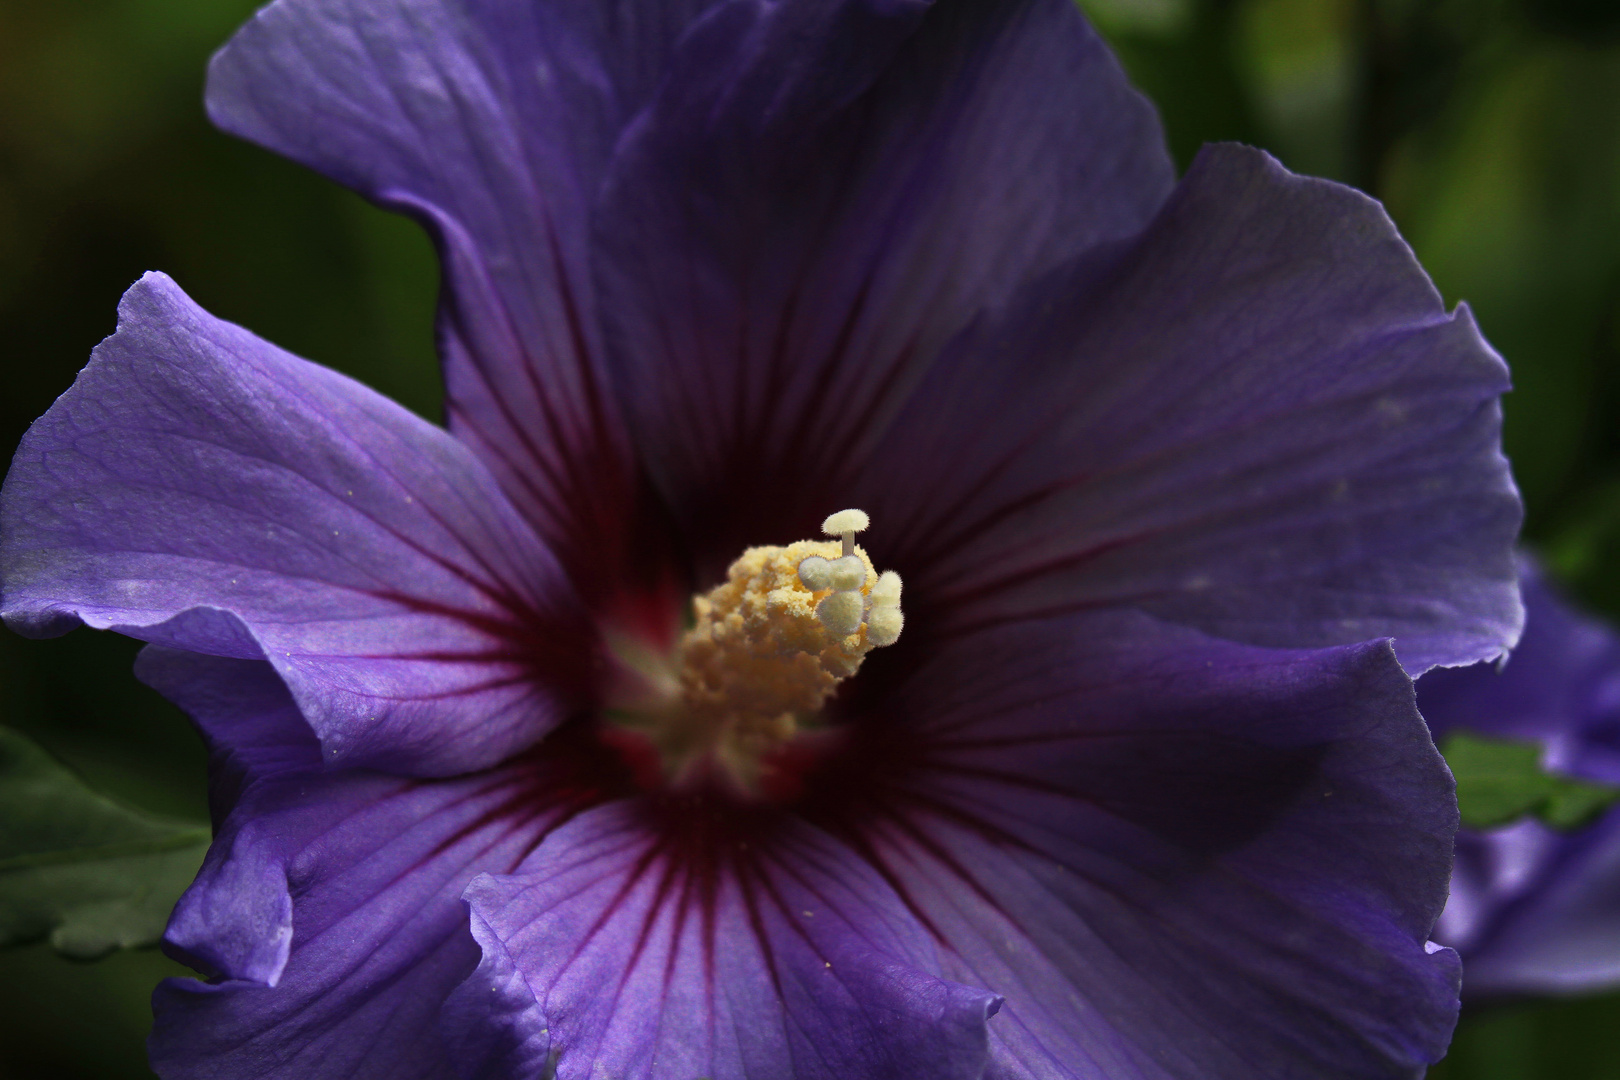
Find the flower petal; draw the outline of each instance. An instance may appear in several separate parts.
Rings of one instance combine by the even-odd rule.
[[[138,678],[174,701],[194,720],[209,751],[210,810],[216,831],[249,786],[257,782],[321,769],[320,745],[271,665],[260,661],[211,657],[149,644],[139,652],[134,670]]]
[[[637,443],[697,553],[701,574],[718,574],[738,550],[765,537],[806,535],[828,511],[848,504],[837,484],[857,466],[915,375],[976,312],[1083,249],[1138,231],[1155,212],[1174,180],[1157,119],[1069,0],[784,0],[732,0],[711,11],[681,42],[660,92],[620,143],[596,217],[597,269],[613,370]]]
[[[1460,832],[1450,899],[1434,936],[1462,954],[1465,966],[1464,990],[1470,1002],[1492,997],[1532,994],[1564,994],[1606,989],[1620,984],[1620,810],[1611,809],[1603,818],[1573,834],[1559,833],[1533,818],[1488,832]]]
[[[447,434],[341,375],[300,360],[197,308],[169,279],[154,273],[130,289],[121,305],[119,331],[100,345],[79,380],[24,437],[3,491],[4,614],[8,624],[25,633],[58,634],[80,623],[194,651],[269,660],[291,689],[331,760],[440,775],[489,764],[530,743],[555,723],[587,644],[567,581],[476,459]]]
[[[1539,742],[1545,747],[1544,764],[1551,770],[1610,784],[1620,783],[1620,637],[1610,626],[1567,605],[1532,559],[1520,560],[1520,575],[1526,612],[1525,634],[1505,664],[1432,671],[1418,682],[1418,704],[1438,743],[1453,729],[1463,728],[1491,736]]]
[[[947,977],[1001,994],[1007,1003],[992,1025],[992,1077],[1250,1078],[1257,1076],[1416,1077],[1444,1052],[1456,1017],[1459,970],[1455,955],[1424,943],[1445,896],[1456,811],[1448,775],[1413,706],[1411,688],[1386,642],[1309,653],[1233,645],[1142,616],[1094,613],[1004,627],[957,641],[857,713],[863,735],[843,776],[819,779],[806,818],[864,851],[944,945]]]
[[[1488,831],[1463,830],[1459,835],[1450,896],[1434,937],[1461,953],[1465,966],[1464,989],[1470,1000],[1506,995],[1568,993],[1620,985],[1620,809],[1611,809],[1595,823],[1565,834],[1532,819]],[[1418,705],[1438,740],[1459,729],[1542,744],[1544,764],[1551,771],[1611,784],[1620,782],[1620,638],[1611,627],[1568,606],[1531,559],[1520,560],[1527,619],[1524,636],[1504,666],[1485,664],[1428,673],[1418,683]]]
[[[142,675],[194,714],[214,745],[216,768],[224,751],[254,760],[247,783],[231,805],[198,878],[176,908],[164,941],[167,952],[209,975],[211,981],[166,979],[155,996],[156,1024],[150,1046],[154,1066],[165,1079],[242,1080],[288,1076],[304,1080],[441,1078],[453,1075],[435,1020],[447,995],[472,969],[478,956],[459,895],[475,873],[515,868],[546,832],[574,811],[566,783],[554,783],[531,761],[449,781],[418,781],[354,771],[322,771],[317,753],[301,767],[268,763],[260,751],[269,743],[313,745],[296,707],[267,664],[163,651],[143,657]]]
[[[624,802],[593,810],[558,831],[536,852],[531,873],[477,878],[466,893],[483,958],[477,971],[453,996],[445,1017],[464,1076],[487,1080],[549,1075],[568,1080],[607,1075],[645,1080],[699,1075],[711,1080],[893,1078],[978,1080],[985,1068],[986,1022],[1000,1004],[994,995],[939,978],[937,951],[882,881],[851,852],[806,829],[784,821],[763,848],[738,840],[693,860],[642,804]]]
[[[285,968],[292,939],[292,902],[286,880],[285,859],[292,840],[275,810],[276,793],[322,773],[321,747],[284,685],[268,662],[205,656],[155,645],[141,651],[136,667],[137,675],[188,713],[201,731],[210,751],[210,801],[216,836],[196,881],[178,903],[165,934],[165,949],[193,968],[211,975],[274,986]],[[308,822],[300,822],[294,832],[309,833]],[[268,809],[265,822],[257,819],[260,808]]]
[[[441,322],[450,428],[479,452],[541,535],[566,556],[581,558],[600,551],[613,530],[592,529],[594,514],[622,512],[629,467],[620,426],[601,388],[593,286],[586,268],[589,213],[604,166],[621,129],[655,88],[678,33],[712,0],[502,2],[495,0],[280,0],[262,10],[218,55],[211,66],[206,100],[217,125],[312,167],[423,222],[436,237],[445,264],[446,286]]]
[[[849,500],[885,524],[867,544],[875,560],[900,571],[908,586],[908,626],[947,623],[960,629],[1038,614],[1129,605],[1233,640],[1287,647],[1324,647],[1391,635],[1408,672],[1495,657],[1513,644],[1522,620],[1511,550],[1522,510],[1499,447],[1499,402],[1508,374],[1463,308],[1451,316],[1378,204],[1339,184],[1294,176],[1258,150],[1206,147],[1151,229],[1112,258],[1083,260],[1022,296],[1000,319],[987,321],[934,370],[849,488]]]

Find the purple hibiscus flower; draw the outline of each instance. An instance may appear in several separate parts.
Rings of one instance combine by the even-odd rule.
[[[1464,961],[1466,997],[1470,1000],[1521,994],[1573,993],[1620,985],[1620,806],[1580,829],[1565,833],[1530,818],[1497,829],[1460,831],[1450,899],[1436,928],[1436,938],[1459,951]],[[1612,785],[1620,783],[1620,638],[1606,625],[1567,608],[1532,563],[1521,567],[1527,615],[1524,638],[1500,673],[1493,664],[1433,672],[1418,681],[1419,706],[1438,739],[1457,729],[1542,744],[1544,765],[1551,771]]]
[[[1207,149],[1177,184],[1155,118],[1068,0],[277,0],[215,58],[207,98],[215,121],[421,220],[441,249],[448,432],[199,310],[165,277],[149,275],[124,298],[117,332],[22,444],[4,487],[4,617],[25,634],[108,627],[150,641],[141,674],[193,714],[212,748],[217,842],[169,925],[166,947],[209,977],[161,986],[151,1054],[165,1077],[1109,1078],[1408,1077],[1442,1054],[1458,1007],[1456,954],[1426,941],[1445,896],[1456,807],[1406,674],[1499,656],[1521,622],[1511,547],[1521,510],[1498,445],[1504,369],[1463,309],[1450,315],[1376,203],[1239,146]]]

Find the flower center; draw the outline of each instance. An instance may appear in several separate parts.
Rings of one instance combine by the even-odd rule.
[[[680,788],[715,780],[750,798],[765,794],[773,771],[790,745],[817,732],[819,711],[841,682],[855,674],[869,650],[896,642],[902,629],[899,576],[892,571],[879,574],[853,537],[869,523],[864,511],[846,510],[828,517],[822,531],[841,539],[749,548],[729,567],[726,580],[693,601],[693,623],[667,658],[630,662],[657,691],[631,707],[611,710],[617,728],[644,738],[656,755],[664,783]]]

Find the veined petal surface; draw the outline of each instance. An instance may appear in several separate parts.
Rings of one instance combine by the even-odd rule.
[[[1456,959],[1423,943],[1443,896],[1453,816],[1446,777],[1387,644],[1309,653],[1232,645],[1141,616],[1076,615],[963,638],[897,684],[876,678],[848,707],[872,713],[793,807],[751,810],[579,785],[593,775],[548,742],[531,758],[456,781],[402,781],[366,773],[313,773],[313,739],[297,761],[297,713],[267,665],[156,651],[142,661],[146,677],[198,715],[218,755],[228,751],[244,792],[228,810],[215,853],[170,926],[170,948],[225,982],[166,984],[155,1047],[166,1076],[261,1075],[277,1062],[331,1076],[370,1076],[374,1035],[424,1025],[423,1000],[446,1001],[444,1058],[418,1033],[412,1076],[446,1060],[467,1077],[584,1076],[592,1063],[612,1063],[623,1075],[796,1076],[958,1075],[1004,1077],[1415,1076],[1442,1051],[1455,1013]],[[452,900],[464,886],[478,950],[466,948],[467,910]],[[257,683],[268,706],[241,699]]]
[[[804,797],[782,812],[633,801],[591,812],[551,836],[519,876],[479,878],[467,893],[484,959],[447,1014],[472,1077],[523,1077],[555,1065],[559,1078],[588,1077],[593,1063],[625,1076],[888,1076],[896,1047],[916,1063],[906,1005],[879,1037],[855,1018],[896,1014],[896,1004],[864,996],[893,961],[906,965],[905,986],[977,988],[1006,1002],[988,1021],[989,1078],[1416,1077],[1444,1052],[1457,1013],[1457,957],[1425,940],[1443,901],[1456,818],[1449,777],[1413,705],[1411,686],[1386,642],[1310,653],[1234,645],[1139,615],[1091,615],[1028,622],[954,642],[916,672],[855,697],[847,751],[805,778]],[[946,1057],[902,1075],[950,1075],[963,1028],[942,1023],[935,1048]],[[845,999],[817,991],[818,966],[845,973],[857,964]]]
[[[651,94],[680,33],[711,0],[550,0],[544,3],[468,0],[279,0],[263,9],[214,59],[206,95],[210,116],[220,127],[282,153],[426,224],[440,248],[446,279],[440,322],[450,427],[493,468],[518,507],[581,580],[623,568],[604,554],[622,530],[635,474],[617,414],[603,387],[588,234],[594,196],[620,131]]]
[[[1096,253],[1055,274],[959,340],[890,426],[885,441],[851,474],[850,499],[886,525],[868,544],[874,558],[905,577],[918,623],[971,627],[1041,614],[1130,606],[1234,640],[1270,645],[1318,647],[1391,636],[1408,672],[1496,657],[1515,642],[1522,619],[1510,546],[1523,512],[1498,443],[1506,367],[1480,336],[1465,308],[1451,315],[1378,205],[1349,187],[1291,175],[1259,150],[1207,147],[1147,232],[1113,253]]]
[[[50,635],[82,623],[197,652],[268,660],[287,683],[331,760],[441,776],[490,764],[534,741],[568,708],[589,639],[568,581],[477,459],[452,437],[356,382],[292,356],[198,309],[167,277],[153,273],[131,288],[121,305],[119,331],[102,343],[74,386],[29,430],[5,480],[1,549],[5,621],[24,633]]]
[[[847,848],[788,819],[756,834],[715,820],[673,828],[648,817],[649,805],[628,802],[602,807],[559,830],[538,849],[527,874],[475,879],[466,896],[484,959],[448,1004],[447,1021],[464,1075],[479,1080],[553,1074],[560,1080],[586,1080],[601,1075],[648,1080],[693,1076],[730,1080],[761,1076],[810,1080],[931,1078],[977,1080],[986,1067],[986,1022],[1001,1003],[994,994],[940,978],[939,950],[871,868]]]
[[[1155,115],[1069,0],[837,0],[830,2],[731,0],[710,11],[683,39],[659,93],[626,132],[611,165],[596,218],[597,275],[614,376],[639,448],[697,556],[700,577],[717,575],[765,521],[790,536],[813,528],[824,506],[844,505],[848,475],[874,465],[869,452],[893,411],[951,334],[984,309],[1078,252],[1140,230],[1170,189],[1174,175]]]
[[[991,1078],[1416,1077],[1444,1052],[1457,1013],[1456,955],[1425,944],[1444,899],[1456,813],[1449,776],[1414,708],[1411,688],[1386,642],[1314,652],[1234,645],[1137,614],[1089,613],[995,628],[951,642],[902,681],[850,706],[872,714],[850,759],[862,763],[829,783],[812,783],[804,817],[861,850],[942,944],[948,977],[994,991],[1007,1001],[991,1025]]]
[[[322,770],[318,745],[289,694],[268,664],[150,648],[141,656],[140,675],[192,713],[209,740],[217,771],[237,776],[237,789],[219,800],[218,835],[197,880],[178,905],[165,936],[165,950],[211,977],[209,982],[169,978],[156,991],[152,1061],[165,1080],[262,1080],[268,1076],[320,1080],[447,1078],[456,1076],[436,1022],[445,997],[472,971],[478,956],[460,894],[476,873],[514,870],[549,831],[595,797],[549,766],[527,759],[452,780],[417,780],[354,770]]]

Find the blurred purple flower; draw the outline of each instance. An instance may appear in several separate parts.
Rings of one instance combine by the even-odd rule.
[[[1456,1014],[1457,958],[1425,941],[1444,899],[1456,806],[1405,673],[1493,658],[1513,643],[1521,616],[1510,549],[1521,511],[1498,445],[1504,370],[1463,309],[1451,316],[1375,202],[1236,146],[1207,149],[1177,185],[1153,114],[1067,0],[547,0],[278,0],[215,58],[207,100],[216,122],[418,218],[440,245],[448,432],[199,310],[165,277],[140,281],[83,376],[26,437],[4,487],[4,617],[24,633],[56,634],[82,622],[149,640],[141,673],[195,716],[213,751],[218,841],[168,928],[168,949],[210,977],[163,984],[151,1053],[162,1075],[178,1077],[929,1077],[1411,1077],[1443,1052]],[[757,790],[667,780],[669,759],[611,720],[639,676],[680,652],[681,612],[751,544],[794,541],[845,505],[871,512],[870,556],[905,576],[906,631],[831,698],[818,730],[773,748]]]
[[[1614,807],[1588,826],[1565,833],[1531,818],[1492,830],[1460,830],[1450,900],[1436,928],[1436,939],[1456,949],[1464,960],[1466,998],[1589,991],[1620,985],[1620,807]],[[1494,664],[1431,672],[1418,682],[1419,706],[1439,741],[1456,729],[1542,744],[1547,770],[1610,785],[1620,784],[1620,638],[1609,626],[1569,609],[1532,564],[1521,568],[1526,608],[1525,635],[1500,673]]]

